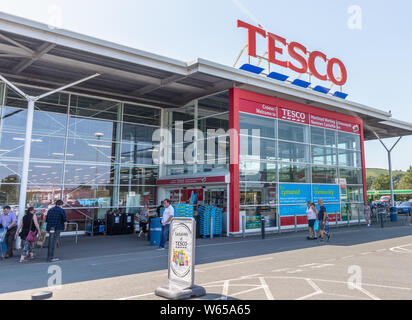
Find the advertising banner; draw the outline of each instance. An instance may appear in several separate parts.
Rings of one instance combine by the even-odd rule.
[[[305,205],[284,205],[279,207],[279,213],[281,217],[292,216],[293,216],[296,214],[298,216],[305,216],[306,214],[307,206]]]
[[[340,187],[337,185],[313,185],[312,188],[312,201],[317,204],[320,198],[321,199],[323,200],[325,204],[330,203],[339,203],[340,201]]]
[[[169,271],[169,282],[175,285],[185,288],[191,288],[194,284],[194,265],[195,251],[194,253],[195,237],[194,231],[195,229],[195,223],[194,219],[184,218],[174,218],[171,224],[170,228]]]
[[[311,201],[311,186],[306,184],[279,184],[279,204],[305,204],[309,201]]]

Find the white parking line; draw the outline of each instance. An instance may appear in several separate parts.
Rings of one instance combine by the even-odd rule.
[[[310,267],[313,269],[320,269],[322,268],[334,266],[333,264],[322,264],[314,266]]]
[[[291,274],[300,273],[304,271],[300,269],[299,269],[297,270],[295,270],[287,272],[287,273]]]
[[[278,272],[282,272],[290,270],[290,268],[285,268],[281,269],[273,270],[271,271],[277,273]]]
[[[323,293],[323,291],[310,279],[306,279],[306,280],[311,287],[316,291],[312,293],[296,299],[297,300],[304,300],[312,297]]]
[[[263,277],[260,277],[259,279],[262,285],[262,287],[266,295],[267,299],[273,301],[271,300],[275,300],[270,290],[268,285],[267,284],[267,283]]]
[[[134,299],[144,297],[155,295],[154,293],[145,293],[147,294],[143,294],[134,296],[127,297],[125,298],[115,299],[119,301],[120,299],[120,301]]]
[[[217,266],[207,267],[203,267],[200,269],[195,271],[199,272],[202,272],[215,269],[222,268],[239,265],[242,264],[250,263],[254,263],[264,261],[272,260],[275,258],[264,258],[260,259],[256,259],[244,261],[228,264],[221,265]]]

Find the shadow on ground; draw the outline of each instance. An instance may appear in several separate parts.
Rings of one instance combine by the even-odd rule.
[[[56,250],[56,254],[62,260],[56,264],[63,269],[63,284],[67,284],[143,273],[167,269],[167,251],[158,251],[145,240],[138,240],[136,235],[126,235],[124,236],[110,236],[80,237],[77,246],[72,238],[62,238],[62,247]],[[279,234],[267,234],[264,241],[260,236],[251,236],[244,239],[236,237],[231,238],[197,239],[196,262],[198,266],[204,264],[239,259],[245,259],[274,253],[311,248],[319,246],[351,246],[412,235],[412,226],[395,226],[382,229],[377,226],[369,228],[365,226],[357,226],[353,227],[331,228],[332,238],[330,242],[321,243],[317,241],[308,241],[306,232],[286,232]],[[24,264],[18,264],[18,257],[0,262],[0,274],[2,274],[0,285],[0,293],[4,293],[46,287],[50,274],[49,265],[46,261],[47,249],[36,249],[37,257],[35,261]]]

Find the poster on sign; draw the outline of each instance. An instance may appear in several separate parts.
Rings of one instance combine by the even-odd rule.
[[[194,236],[195,224],[194,219],[182,218],[177,218],[172,221],[170,229],[169,268],[169,283],[186,288],[192,287],[194,283],[194,254],[195,234]]]

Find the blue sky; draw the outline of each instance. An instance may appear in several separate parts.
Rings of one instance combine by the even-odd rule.
[[[412,122],[412,104],[409,93],[412,88],[412,44],[411,40],[412,26],[410,16],[412,1],[359,0],[341,1],[312,0],[281,1],[273,0],[210,0],[206,1],[186,0],[153,0],[149,1],[131,0],[78,0],[64,1],[2,0],[0,6],[1,11],[46,23],[50,21],[54,6],[61,8],[61,22],[63,28],[185,61],[190,61],[199,57],[232,66],[240,50],[246,43],[246,32],[236,28],[237,18],[252,24],[256,21],[268,31],[303,44],[310,50],[319,50],[331,57],[337,57],[343,60],[348,70],[348,81],[343,90],[350,94],[349,99],[381,110],[392,111],[394,118]],[[412,137],[405,137],[393,152],[393,169],[407,169],[412,163]],[[387,168],[386,152],[378,141],[366,143],[366,167]],[[348,7],[358,5],[362,10],[362,30],[353,30],[348,27]]]

